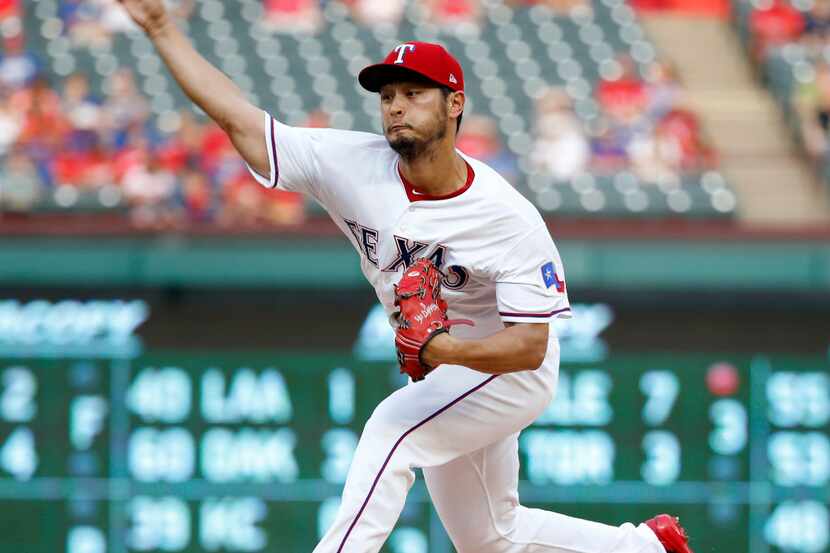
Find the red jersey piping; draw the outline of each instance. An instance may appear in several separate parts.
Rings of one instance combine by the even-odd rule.
[[[407,196],[410,202],[429,200],[443,200],[452,198],[460,195],[469,189],[473,182],[475,177],[474,170],[465,159],[465,164],[467,168],[467,179],[465,185],[450,194],[442,195],[434,195],[422,194],[416,191],[414,186],[405,178],[400,168],[399,163],[396,163],[397,171],[402,183]]]

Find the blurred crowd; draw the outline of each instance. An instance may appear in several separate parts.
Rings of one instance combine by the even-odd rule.
[[[749,18],[749,27],[752,37],[751,50],[755,62],[763,66],[773,53],[789,45],[796,44],[804,48],[814,64],[809,74],[801,75],[790,99],[794,110],[801,139],[809,156],[820,164],[827,164],[830,160],[830,0],[805,0],[801,2],[792,2],[788,0],[761,0],[755,4]]]
[[[582,173],[609,174],[628,169],[647,182],[670,180],[684,173],[703,171],[716,163],[716,156],[703,140],[698,121],[694,113],[684,107],[685,101],[681,87],[669,65],[656,61],[649,66],[646,78],[641,78],[632,59],[625,54],[617,57],[618,74],[612,79],[602,79],[597,85],[596,96],[601,115],[590,125],[583,125],[574,113],[570,97],[562,89],[552,88],[545,91],[537,101],[535,118],[536,126],[533,159],[536,170],[550,174],[561,180],[568,180]]]
[[[180,110],[170,126],[174,132],[161,133],[153,123],[148,101],[136,88],[132,71],[123,68],[112,75],[108,84],[109,93],[102,99],[91,95],[86,75],[74,73],[54,89],[45,78],[37,76],[26,86],[0,96],[0,155],[7,159],[0,169],[4,209],[25,212],[63,187],[80,193],[108,190],[121,200],[139,227],[169,227],[184,222],[211,222],[236,226],[266,222],[293,223],[300,221],[303,215],[302,200],[292,194],[266,190],[253,181],[226,135],[214,124],[201,121],[189,110]]]
[[[251,178],[227,136],[214,123],[184,108],[161,125],[153,118],[149,99],[138,89],[132,68],[117,69],[104,83],[105,95],[99,98],[92,91],[88,77],[80,72],[52,82],[40,65],[23,47],[25,40],[22,32],[7,33],[0,65],[0,206],[6,212],[27,212],[39,206],[63,203],[70,207],[85,195],[95,197],[95,202],[125,207],[135,226],[164,229],[184,224],[203,222],[236,227],[265,224],[294,224],[304,219],[304,203],[299,195],[264,189]],[[112,33],[132,29],[132,24],[114,0],[61,0],[60,11],[66,33],[77,46],[94,45],[111,39]],[[0,29],[21,17],[20,5],[13,0],[0,0]],[[186,18],[193,7],[192,0],[172,5],[178,15]]]
[[[188,108],[168,115],[163,125],[155,118],[131,68],[121,68],[105,79],[103,97],[96,96],[85,73],[76,72],[62,79],[53,76],[26,50],[21,21],[22,0],[0,0],[0,27],[3,39],[0,81],[0,212],[29,212],[51,202],[69,206],[80,197],[92,195],[101,203],[124,208],[135,225],[150,228],[168,228],[201,222],[229,226],[299,223],[306,216],[304,199],[294,194],[264,189],[253,181],[226,135],[216,125]],[[601,113],[589,124],[575,113],[571,98],[564,89],[548,87],[538,95],[532,120],[534,144],[527,157],[534,170],[564,182],[586,172],[607,173],[630,170],[646,181],[657,181],[710,167],[714,162],[713,152],[703,143],[695,116],[685,108],[682,88],[669,66],[656,61],[643,72],[626,54],[616,58],[617,74],[596,84],[595,97]],[[64,33],[77,45],[95,45],[111,39],[113,33],[131,30],[132,25],[115,0],[60,0]],[[507,148],[494,118],[473,112],[465,118],[458,144],[461,150],[489,164],[515,184],[521,181],[520,160]],[[264,0],[269,22],[275,28],[320,22],[320,1]],[[357,20],[370,24],[398,21],[405,7],[404,0],[343,0]],[[479,0],[428,0],[424,4],[437,21],[476,24],[482,15]],[[588,5],[581,0],[513,0],[523,5],[544,3],[564,12]],[[305,126],[326,127],[330,120],[324,106],[309,115]],[[193,0],[169,2],[179,17],[188,17],[193,9]]]
[[[311,32],[318,32],[324,24],[322,13],[325,4],[330,1],[337,1],[346,6],[354,20],[368,26],[373,26],[386,24],[397,25],[403,17],[410,0],[264,0],[266,20],[274,29],[294,32],[298,29]],[[440,27],[455,28],[465,25],[477,26],[482,23],[484,14],[482,0],[421,0],[419,4],[426,21]],[[506,4],[514,7],[547,6],[559,14],[565,14],[575,9],[590,10],[591,5],[590,0],[506,0]]]

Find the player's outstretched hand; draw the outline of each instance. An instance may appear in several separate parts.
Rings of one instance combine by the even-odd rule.
[[[126,10],[132,19],[150,36],[162,29],[168,22],[168,13],[162,0],[117,0]]]

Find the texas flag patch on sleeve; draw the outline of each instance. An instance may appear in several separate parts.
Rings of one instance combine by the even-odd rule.
[[[564,280],[561,280],[557,274],[553,262],[548,262],[541,267],[541,271],[544,282],[547,288],[555,285],[557,291],[561,293],[565,291],[565,284]]]

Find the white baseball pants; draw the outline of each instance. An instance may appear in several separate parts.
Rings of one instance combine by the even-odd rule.
[[[365,426],[354,456],[335,521],[313,553],[377,553],[394,527],[405,503],[406,496],[415,479],[413,467],[422,467],[430,497],[458,553],[666,553],[648,526],[628,524],[615,527],[521,506],[517,491],[519,463],[517,438],[520,431],[536,419],[551,401],[558,376],[559,352],[557,339],[551,337],[545,363],[537,370],[491,376],[460,366],[442,365],[422,381],[397,390],[379,404]]]

